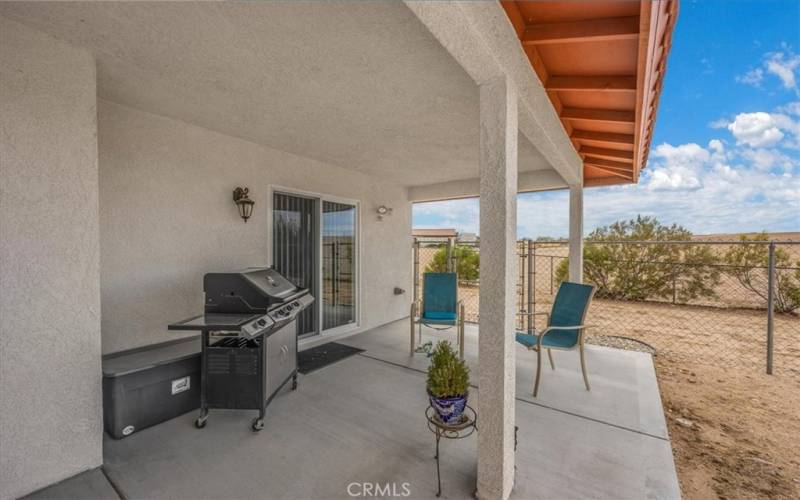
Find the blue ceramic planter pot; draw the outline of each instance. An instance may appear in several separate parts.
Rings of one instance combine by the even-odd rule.
[[[430,405],[434,408],[443,423],[455,423],[462,414],[467,404],[468,394],[459,396],[440,398],[434,396],[429,393],[429,397]]]

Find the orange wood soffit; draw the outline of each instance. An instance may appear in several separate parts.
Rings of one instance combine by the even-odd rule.
[[[678,12],[678,0],[605,1],[601,0],[522,1],[500,1],[533,70],[542,83],[576,151],[584,161],[584,186],[604,186],[637,182],[642,168],[646,165],[669,51]]]

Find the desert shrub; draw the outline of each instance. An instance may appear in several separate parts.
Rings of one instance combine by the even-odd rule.
[[[474,248],[469,246],[457,246],[452,247],[457,264],[456,272],[460,280],[473,281],[478,279],[479,275],[480,256],[478,251]],[[447,272],[447,250],[444,245],[435,252],[431,261],[425,268],[425,272]]]
[[[732,245],[724,255],[724,260],[727,265],[725,273],[735,279],[742,287],[766,301],[768,297],[768,271],[769,257],[768,234],[764,232],[750,238],[743,234],[740,239],[743,243],[752,242],[765,242],[761,244],[748,244]],[[791,313],[800,308],[800,260],[793,262],[789,253],[784,248],[775,248],[775,311],[785,313]]]
[[[699,298],[715,297],[714,289],[720,282],[720,273],[718,269],[709,265],[715,263],[715,256],[709,247],[698,245],[679,245],[666,243],[670,241],[689,241],[693,237],[690,231],[678,225],[665,226],[655,218],[638,216],[635,220],[621,221],[595,229],[589,235],[584,246],[584,282],[594,284],[597,288],[596,295],[600,297],[621,300],[639,301],[672,298],[674,285],[677,302],[686,302]],[[564,259],[559,263],[555,277],[559,283],[568,278],[568,259]],[[652,241],[665,243],[636,244],[638,241]],[[611,243],[617,241],[631,241],[625,244]]]
[[[428,369],[427,382],[427,389],[433,396],[441,398],[466,395],[469,388],[469,370],[464,360],[459,358],[448,341],[439,341],[433,351],[431,362]]]

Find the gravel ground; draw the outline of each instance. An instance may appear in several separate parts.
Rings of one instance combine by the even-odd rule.
[[[800,382],[795,376],[767,375],[762,372],[724,368],[678,361],[659,356],[654,359],[683,497],[688,500],[723,499],[800,499],[800,400],[798,393]]]
[[[656,349],[648,344],[638,340],[626,337],[599,335],[588,336],[587,343],[602,346],[647,353],[652,354],[656,354]]]

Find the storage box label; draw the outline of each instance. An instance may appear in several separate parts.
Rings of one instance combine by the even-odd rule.
[[[190,376],[185,377],[181,378],[171,381],[171,394],[174,395],[186,391],[190,389]]]

